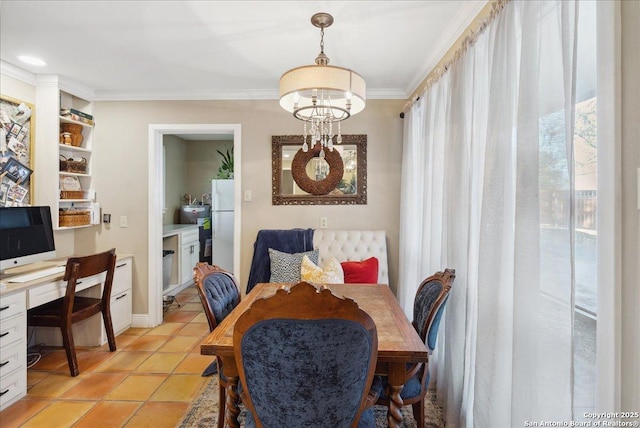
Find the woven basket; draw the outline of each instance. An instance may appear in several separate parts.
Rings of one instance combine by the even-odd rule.
[[[82,125],[69,123],[62,123],[61,128],[63,132],[69,132],[71,135],[71,144],[76,147],[79,147],[82,143],[84,138],[82,134],[83,129]]]
[[[84,157],[80,160],[68,159],[64,156],[60,154],[60,162],[59,160],[60,171],[78,173],[86,173],[87,169],[87,161]]]
[[[88,225],[90,224],[90,211],[70,211],[72,210],[67,211],[59,210],[59,227],[70,227]]]
[[[85,192],[86,191],[60,191],[60,199],[86,199]]]

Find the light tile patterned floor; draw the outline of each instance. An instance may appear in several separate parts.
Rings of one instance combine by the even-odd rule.
[[[208,325],[194,286],[175,296],[182,307],[172,304],[165,313],[164,324],[152,329],[131,328],[116,338],[118,351],[108,353],[108,345],[98,348],[77,348],[80,376],[70,378],[64,349],[52,348],[43,353],[42,359],[28,371],[28,395],[0,413],[1,428],[22,427],[54,428],[75,427],[175,427],[182,418],[208,378],[200,376],[211,361],[211,357],[199,355],[199,344],[208,332]]]

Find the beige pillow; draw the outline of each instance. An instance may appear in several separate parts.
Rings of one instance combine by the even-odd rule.
[[[334,257],[330,257],[322,267],[322,268],[316,265],[306,254],[302,259],[301,268],[301,280],[314,283],[327,284],[340,284],[344,283],[344,274],[340,262]]]

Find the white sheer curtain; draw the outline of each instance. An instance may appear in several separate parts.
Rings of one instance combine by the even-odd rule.
[[[448,427],[501,427],[524,426],[525,421],[570,421],[572,416],[573,241],[572,232],[573,157],[572,150],[577,1],[515,1],[505,3],[504,8],[440,79],[406,113],[402,178],[399,298],[407,314],[411,315],[413,298],[420,281],[437,270],[454,267],[457,273],[434,355],[430,364],[440,397],[444,402]]]

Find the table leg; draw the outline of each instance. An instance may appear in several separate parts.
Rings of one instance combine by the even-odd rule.
[[[225,419],[227,427],[235,428],[239,428],[239,424],[238,417],[240,413],[240,410],[238,405],[239,401],[238,386],[239,376],[235,376],[233,377],[228,377],[226,389],[226,398]]]
[[[402,414],[403,401],[400,395],[402,389],[404,385],[405,377],[405,363],[389,363],[388,385],[389,391],[389,406],[387,416],[388,426],[392,428],[401,427],[403,419]]]

